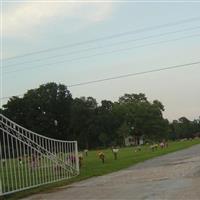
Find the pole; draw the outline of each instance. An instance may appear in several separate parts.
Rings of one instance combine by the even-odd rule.
[[[77,174],[79,174],[79,162],[78,149],[78,145],[76,140],[75,142],[75,147],[76,161],[76,166]]]

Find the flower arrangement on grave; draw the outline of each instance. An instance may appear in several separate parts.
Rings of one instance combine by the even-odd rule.
[[[115,160],[117,160],[117,155],[119,151],[119,149],[117,148],[113,148],[112,150],[114,157]]]
[[[87,157],[88,155],[88,149],[85,149],[84,152]]]
[[[79,155],[79,166],[81,169],[83,162],[83,154],[81,152]]]
[[[99,158],[102,162],[103,164],[105,161],[105,154],[102,152],[98,152],[98,156]]]
[[[138,152],[142,150],[141,147],[142,146],[137,146],[135,150],[135,152]]]
[[[159,149],[158,148],[158,144],[154,144],[149,147],[153,150],[152,151]]]

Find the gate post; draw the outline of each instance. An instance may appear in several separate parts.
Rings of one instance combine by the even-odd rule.
[[[1,147],[1,140],[0,142],[0,162],[1,164],[0,169],[1,167],[0,172],[1,172],[0,177],[0,195],[1,197],[3,193],[2,184],[2,179],[1,181],[2,177],[3,169],[3,163],[2,165],[3,160],[2,162],[3,158]]]
[[[0,195],[1,197],[3,193],[2,189],[1,176],[0,178]]]
[[[76,140],[75,142],[75,151],[76,157],[75,155],[76,159],[76,166],[77,174],[79,174],[79,160],[78,149],[78,145]]]

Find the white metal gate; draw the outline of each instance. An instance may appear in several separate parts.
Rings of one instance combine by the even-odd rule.
[[[79,174],[79,169],[78,150],[76,141],[67,141],[57,140],[43,136],[28,130],[18,125],[4,116],[0,114],[0,196],[27,189],[39,186],[44,184],[56,182],[62,180],[71,178]]]

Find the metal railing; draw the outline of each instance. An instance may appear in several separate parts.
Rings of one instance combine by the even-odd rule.
[[[0,114],[0,196],[27,189],[39,186],[45,184],[56,182],[62,180],[71,178],[79,174],[79,169],[78,150],[76,141],[66,141],[58,140],[46,137],[33,132],[19,125]]]

